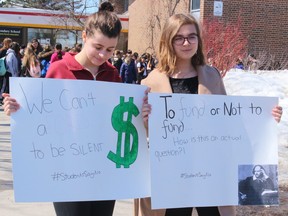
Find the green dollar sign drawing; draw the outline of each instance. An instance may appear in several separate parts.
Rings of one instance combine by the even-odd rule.
[[[111,119],[114,130],[118,132],[117,148],[116,153],[109,151],[107,158],[114,162],[116,164],[116,168],[120,168],[122,164],[125,168],[129,168],[130,165],[135,162],[138,152],[138,133],[136,129],[132,123],[131,124],[133,114],[136,118],[139,113],[137,106],[133,102],[133,97],[129,97],[129,102],[124,102],[124,96],[120,96],[120,104],[115,107],[113,111]],[[122,133],[125,133],[124,152],[123,156],[121,156]],[[131,144],[130,143],[131,134],[133,138],[132,147],[130,148]],[[124,115],[127,111],[127,121],[124,120]]]

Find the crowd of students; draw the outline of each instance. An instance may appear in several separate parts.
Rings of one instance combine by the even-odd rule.
[[[123,51],[117,50],[115,50],[112,57],[109,60],[110,63],[116,67],[122,79],[123,84],[124,83],[131,83],[140,84],[141,80],[147,77],[148,74],[155,68],[157,64],[157,60],[155,56],[156,55],[150,55],[152,54],[146,52],[139,56],[140,55],[136,52],[133,53],[132,50],[127,50],[127,53],[123,53]]]
[[[56,43],[54,47],[50,45],[46,45],[42,46],[36,38],[34,38],[24,46],[25,45],[20,46],[17,42],[13,42],[11,38],[5,38],[1,44],[0,53],[0,58],[3,58],[5,63],[6,71],[4,75],[0,77],[0,93],[9,93],[9,77],[26,77],[45,78],[46,74],[51,63],[62,59],[66,52],[62,49],[62,44]],[[80,52],[83,44],[75,44],[75,46],[67,51],[73,54],[76,54]],[[4,98],[0,97],[0,102],[1,104]]]
[[[5,62],[7,70],[4,76],[0,76],[0,93],[9,93],[9,77],[27,77],[44,78],[51,64],[56,61],[61,60],[67,52],[74,55],[80,52],[82,48],[82,44],[80,43],[75,44],[71,49],[67,47],[63,48],[61,43],[56,43],[54,48],[49,44],[41,45],[35,37],[25,46],[20,46],[17,42],[13,42],[11,38],[5,38],[1,44],[2,48],[0,50],[0,58],[5,57]],[[140,55],[136,52],[132,53],[131,49],[125,53],[119,50],[115,50],[112,57],[107,60],[114,66],[115,66],[121,78],[123,83],[127,83],[140,84],[141,80],[147,77],[148,74],[156,67],[157,61],[156,56],[149,53],[144,53]],[[1,104],[3,99],[0,96]]]

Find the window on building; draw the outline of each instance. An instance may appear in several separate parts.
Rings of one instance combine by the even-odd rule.
[[[74,43],[82,43],[82,31],[71,31],[55,29],[54,28],[53,33],[55,39],[55,43],[61,43],[62,45],[62,47],[66,47],[71,48],[76,44]]]
[[[191,0],[190,3],[190,12],[192,16],[194,16],[199,22],[200,16],[200,1],[202,0]]]
[[[53,36],[52,29],[48,29],[32,28],[28,28],[27,33],[28,31],[28,42],[29,42],[34,38],[38,39],[38,40],[42,45],[49,44],[49,45],[53,44]]]
[[[191,0],[190,6],[191,4],[191,10],[200,10],[200,0]]]
[[[124,3],[124,11],[128,11],[129,4],[129,0],[125,0]]]

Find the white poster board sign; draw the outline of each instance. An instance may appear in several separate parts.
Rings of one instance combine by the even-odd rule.
[[[132,198],[150,196],[150,191],[148,153],[146,134],[141,115],[142,101],[146,87],[144,86],[92,81],[47,79],[25,78],[11,78],[11,96],[15,98],[21,106],[20,110],[11,116],[11,130],[12,152],[15,197],[15,201],[28,202],[103,200]]]
[[[149,119],[149,136],[151,171],[151,193],[153,209],[166,208],[235,205],[263,205],[268,203],[257,197],[261,192],[272,194],[268,204],[278,204],[277,166],[278,162],[278,156],[276,122],[271,113],[272,109],[278,102],[278,98],[266,97],[255,97],[177,94],[162,94],[150,93],[149,102],[152,106],[152,112]],[[251,196],[249,191],[241,190],[242,185],[253,184],[250,177],[259,169],[257,165],[266,170],[265,181],[270,177],[274,186]]]

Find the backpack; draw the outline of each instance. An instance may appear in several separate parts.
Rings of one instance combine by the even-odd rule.
[[[45,77],[47,72],[50,65],[50,61],[48,61],[44,59],[44,60],[41,61],[42,70],[41,71],[41,77]]]
[[[30,64],[30,69],[29,67],[28,71],[31,77],[38,78],[42,77],[41,76],[41,68],[39,63],[38,61],[36,65],[32,64]]]
[[[6,59],[5,61],[6,57],[5,55],[4,57],[0,58],[0,76],[4,76],[5,75],[7,70],[6,65]]]

